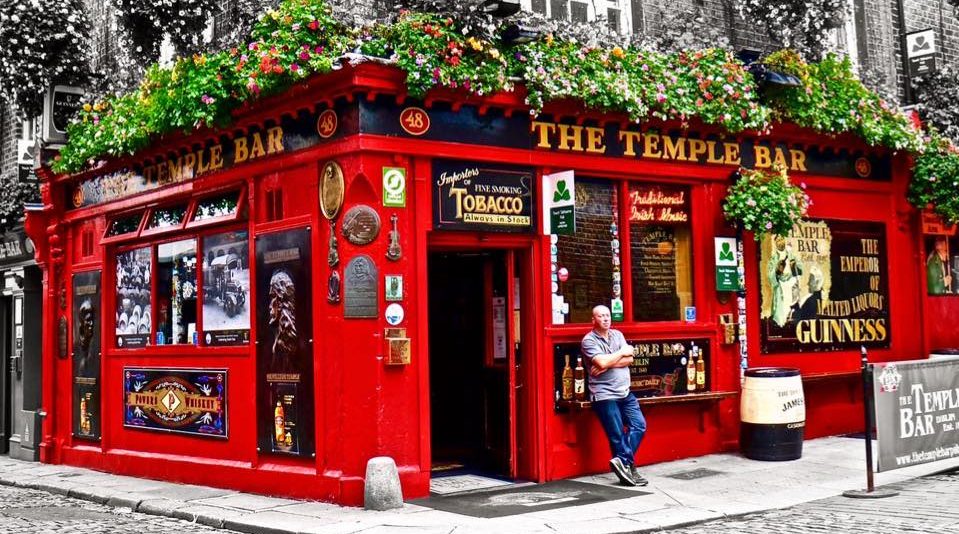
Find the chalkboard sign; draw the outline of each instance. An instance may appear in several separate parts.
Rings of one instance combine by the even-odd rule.
[[[682,395],[710,391],[711,386],[710,365],[711,358],[709,340],[704,338],[696,339],[664,340],[627,340],[637,351],[630,369],[631,391],[638,398]],[[571,367],[575,367],[577,357],[581,356],[579,343],[562,343],[554,345],[554,397],[556,401],[555,410],[559,412],[567,411],[565,407],[561,406],[562,374],[565,363],[565,356],[569,354]],[[693,392],[688,389],[687,360],[694,345],[702,355],[704,372],[703,385],[698,385]],[[583,367],[590,365],[584,358]],[[588,391],[589,376],[587,372],[586,380]]]
[[[673,320],[680,320],[680,308],[676,280],[676,252],[677,244],[674,228],[667,226],[654,226],[630,224],[633,274],[633,297],[634,319],[638,321]]]

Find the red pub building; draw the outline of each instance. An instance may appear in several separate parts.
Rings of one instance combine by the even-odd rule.
[[[873,362],[918,358],[955,341],[952,330],[924,327],[924,315],[941,314],[952,301],[925,295],[925,260],[918,214],[907,204],[908,160],[847,135],[827,137],[783,123],[767,134],[731,134],[700,124],[642,123],[557,102],[531,117],[522,92],[481,97],[435,89],[425,101],[408,100],[401,70],[366,62],[312,79],[236,114],[233,126],[166,137],[139,153],[75,175],[43,174],[43,210],[30,213],[27,224],[45,275],[42,460],[140,476],[351,504],[361,504],[366,460],[383,454],[395,458],[406,498],[427,496],[432,471],[463,466],[506,478],[545,481],[607,470],[608,444],[587,402],[565,399],[561,378],[568,356],[574,365],[595,304],[606,304],[638,354],[630,373],[650,428],[637,459],[644,464],[737,449],[742,366],[796,366],[804,377],[807,439],[862,429],[859,347],[866,344]],[[722,202],[732,174],[741,166],[767,168],[779,163],[805,184],[814,203],[808,221],[780,239],[744,237],[746,360],[737,341],[737,288],[717,282],[717,268],[736,252],[718,239],[737,236],[723,217]],[[701,362],[698,383],[687,369]]]

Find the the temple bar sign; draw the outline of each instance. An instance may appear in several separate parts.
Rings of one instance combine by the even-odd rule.
[[[603,127],[539,121],[530,122],[531,141],[535,149],[653,160],[659,160],[765,169],[780,164],[790,171],[871,179],[887,179],[880,169],[882,165],[872,156],[851,157],[843,152],[837,153],[815,147],[802,148],[751,140],[737,141],[730,139],[688,136],[652,131],[639,131],[607,126]]]

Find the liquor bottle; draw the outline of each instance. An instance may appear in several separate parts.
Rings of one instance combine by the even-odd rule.
[[[275,412],[275,442],[278,444],[283,444],[286,442],[285,413],[281,401],[277,401]]]
[[[695,358],[696,348],[694,343],[688,351],[686,367],[687,387],[687,392],[695,392],[696,388],[696,365]]]
[[[577,357],[577,365],[574,371],[574,396],[576,401],[582,401],[586,399],[585,388],[585,370],[582,365],[582,357]]]
[[[81,396],[79,411],[80,419],[80,433],[88,436],[91,432],[91,427],[88,409],[88,405],[86,396]]]
[[[562,400],[572,400],[574,395],[574,375],[573,370],[570,365],[570,357],[567,353],[565,356],[565,366],[562,372],[562,394],[561,396]]]
[[[696,350],[698,358],[696,362],[696,383],[697,389],[701,391],[705,390],[705,380],[706,376],[705,365],[703,358],[702,350],[698,347]]]

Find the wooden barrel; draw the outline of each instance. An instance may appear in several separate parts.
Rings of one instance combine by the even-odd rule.
[[[800,370],[792,368],[771,368],[752,368],[746,370],[741,399],[741,420],[740,447],[743,455],[751,459],[769,461],[795,460],[801,457],[805,422],[805,407]]]

